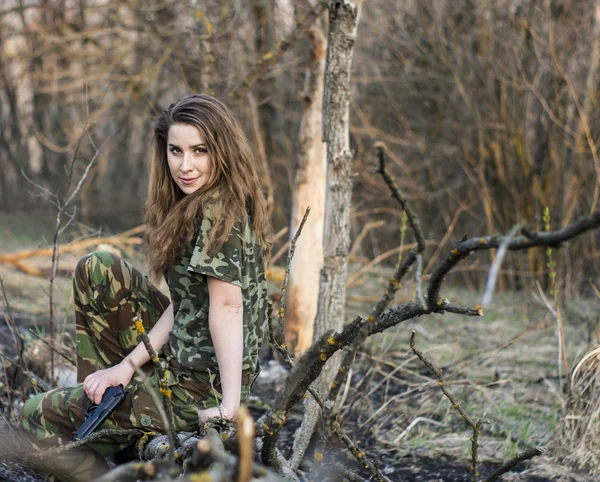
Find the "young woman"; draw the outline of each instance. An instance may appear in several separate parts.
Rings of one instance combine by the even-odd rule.
[[[142,322],[153,347],[168,364],[167,376],[177,431],[196,431],[199,423],[214,417],[233,419],[240,402],[245,399],[258,372],[258,353],[265,334],[267,319],[267,293],[264,263],[270,252],[269,223],[253,155],[242,129],[223,103],[209,95],[189,95],[172,104],[160,114],[154,130],[154,148],[146,210],[148,261],[153,279],[165,276],[170,292],[170,300],[136,269],[116,255],[106,252],[95,252],[82,258],[77,266],[74,278],[74,290],[77,339],[78,385],[41,394],[27,401],[21,413],[21,425],[35,445],[44,447],[71,442],[76,429],[85,421],[85,410],[91,402],[99,403],[107,387],[121,384],[128,390],[125,399],[98,429],[137,429],[117,435],[99,437],[80,449],[63,452],[59,462],[41,461],[42,466],[63,481],[81,481],[95,479],[109,468],[104,458],[135,442],[143,431],[165,432],[165,428],[149,391],[162,398],[149,356],[134,325],[136,315]],[[144,385],[143,374],[150,375]]]

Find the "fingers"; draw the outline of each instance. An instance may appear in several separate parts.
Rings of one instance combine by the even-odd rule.
[[[83,386],[84,395],[86,395],[91,401],[92,399],[90,393],[90,387],[94,379],[94,374],[90,374],[84,379]]]
[[[101,378],[94,376],[96,374],[91,374],[84,380],[83,387],[84,393],[93,403],[98,404],[102,401],[102,397],[105,391],[109,384]]]
[[[205,422],[210,419],[219,417],[219,415],[218,411],[215,407],[207,409],[198,411],[198,416],[201,423]]]
[[[225,420],[234,421],[236,417],[235,415],[231,416],[227,413],[220,411],[218,407],[211,407],[211,408],[198,411],[198,416],[201,423],[208,421],[209,419],[218,418],[222,418]]]
[[[100,404],[102,400],[102,397],[107,387],[108,386],[106,382],[101,381],[94,387],[93,392],[93,399],[95,404]]]

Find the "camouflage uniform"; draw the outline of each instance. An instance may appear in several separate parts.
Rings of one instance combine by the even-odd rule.
[[[241,288],[243,297],[244,350],[242,368],[247,373],[258,372],[258,353],[266,331],[267,323],[267,285],[263,260],[260,254],[259,241],[251,229],[250,218],[243,227],[241,220],[234,224],[231,235],[217,253],[209,253],[207,244],[209,234],[219,214],[217,206],[211,204],[205,208],[204,215],[199,221],[196,242],[185,250],[178,265],[169,269],[166,274],[166,279],[170,289],[175,315],[174,327],[169,340],[169,346],[176,359],[185,367],[195,372],[218,371],[218,365],[208,326],[209,297],[206,276],[211,276],[231,283]]]
[[[216,406],[221,398],[217,364],[208,327],[208,293],[205,275],[210,275],[241,286],[244,300],[244,346],[242,400],[246,398],[257,373],[258,351],[263,340],[267,313],[266,282],[263,259],[256,247],[256,239],[248,223],[242,231],[240,222],[219,252],[211,256],[205,251],[208,231],[213,223],[208,210],[200,221],[196,242],[184,252],[178,265],[170,268],[166,274],[176,319],[168,342],[158,354],[169,363],[168,384],[171,391],[176,431],[195,431],[198,427],[198,410]],[[85,419],[85,410],[90,402],[83,393],[82,382],[91,373],[117,364],[141,342],[132,320],[134,314],[139,315],[148,333],[171,302],[137,270],[116,255],[106,252],[95,252],[82,258],[77,266],[74,277],[74,291],[77,343],[77,386],[57,389],[41,394],[27,401],[21,413],[21,425],[36,446],[45,448],[72,441],[75,432]],[[105,458],[134,443],[140,436],[136,433],[130,435],[104,436],[76,449],[61,453],[59,459],[41,461],[42,467],[64,481],[90,481],[109,470]],[[156,376],[151,376],[144,381],[137,373],[126,388],[126,398],[96,430],[119,428],[161,432],[165,430],[148,390],[152,390],[162,400]],[[148,375],[156,375],[149,361],[141,370]]]

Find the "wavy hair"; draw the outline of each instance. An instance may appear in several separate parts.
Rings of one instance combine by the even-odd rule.
[[[240,218],[244,223],[250,215],[254,232],[262,243],[263,253],[267,262],[271,252],[270,229],[266,202],[262,192],[257,171],[257,165],[247,138],[240,125],[226,106],[216,98],[203,94],[190,94],[172,104],[160,114],[154,126],[153,149],[147,199],[145,204],[146,240],[148,247],[148,258],[152,279],[157,280],[165,273],[168,267],[177,263],[186,245],[190,243],[196,231],[197,215],[202,212],[208,203],[217,201],[222,215],[217,218],[209,236],[208,250],[217,251],[230,235],[233,226]],[[189,195],[183,193],[172,178],[167,162],[167,140],[170,127],[177,123],[193,125],[199,130],[212,160],[212,172],[207,183]]]

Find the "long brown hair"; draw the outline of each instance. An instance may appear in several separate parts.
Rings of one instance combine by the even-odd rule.
[[[216,220],[216,224],[209,235],[209,251],[219,249],[229,236],[235,222],[241,219],[245,222],[250,214],[254,232],[260,241],[267,261],[271,251],[270,230],[266,201],[261,190],[255,159],[246,136],[241,127],[228,108],[220,101],[212,96],[201,94],[190,94],[172,104],[160,114],[154,128],[153,151],[147,199],[145,205],[146,239],[148,246],[148,260],[152,277],[156,279],[163,275],[169,266],[176,264],[186,244],[191,242],[195,232],[198,213],[210,202],[218,201],[221,214]],[[212,161],[212,173],[207,183],[191,194],[185,195],[176,184],[170,173],[167,160],[167,140],[170,127],[177,123],[189,124],[199,129]]]

